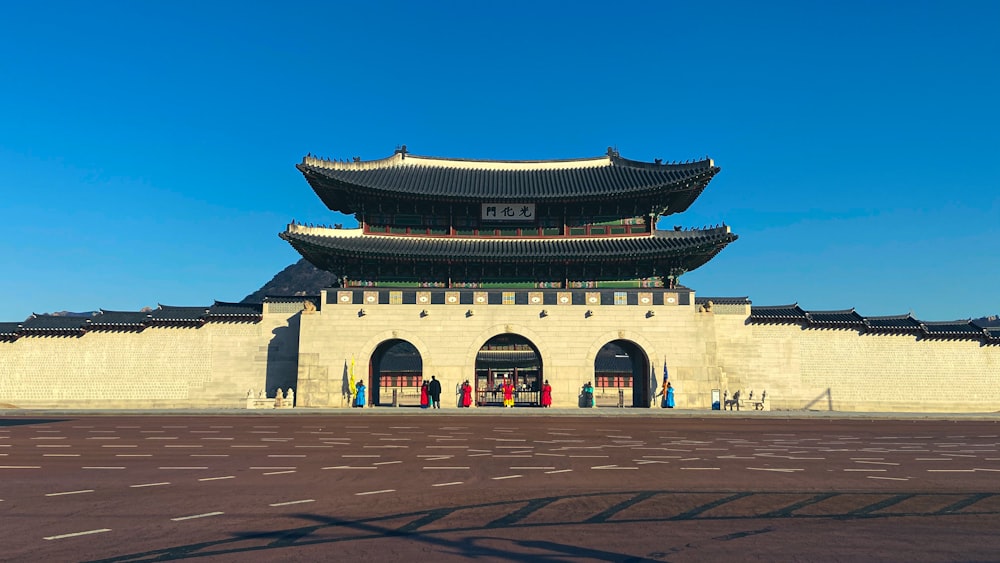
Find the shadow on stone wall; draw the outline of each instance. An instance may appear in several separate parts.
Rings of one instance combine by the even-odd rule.
[[[827,410],[834,411],[831,388],[828,388],[816,398],[812,401],[806,404],[804,408],[806,410],[820,410],[820,409],[813,408],[820,403],[825,397],[827,402]]]

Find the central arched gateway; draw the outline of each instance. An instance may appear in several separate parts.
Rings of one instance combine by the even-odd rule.
[[[632,341],[619,339],[605,344],[597,353],[594,364],[595,399],[600,397],[606,404],[612,402],[617,405],[620,397],[623,401],[622,406],[649,408],[651,399],[650,391],[650,366],[647,356],[641,347]]]
[[[502,334],[489,339],[480,349],[476,356],[475,369],[475,380],[476,398],[478,406],[503,406],[503,396],[501,387],[505,379],[509,379],[515,386],[515,406],[536,406],[540,404],[540,391],[543,380],[543,372],[541,356],[533,343],[520,335],[512,334]]]
[[[375,406],[392,404],[394,391],[399,404],[413,403],[419,405],[419,391],[422,380],[422,359],[418,350],[409,342],[399,339],[392,339],[381,343],[372,354],[370,366],[370,378],[371,404]]]

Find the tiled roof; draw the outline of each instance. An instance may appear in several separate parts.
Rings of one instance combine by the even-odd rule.
[[[824,326],[835,326],[839,327],[854,326],[863,326],[863,319],[853,308],[848,310],[826,311],[811,311],[805,312],[811,326],[821,327]]]
[[[921,332],[921,323],[910,314],[905,315],[870,317],[865,317],[866,332]]]
[[[197,325],[203,324],[208,310],[208,307],[188,307],[166,306],[161,304],[154,310],[150,313],[149,322],[151,324]]]
[[[17,339],[20,335],[20,331],[21,323],[15,322],[2,322],[0,325],[0,340],[7,341],[12,341]]]
[[[695,305],[703,305],[710,301],[714,304],[721,305],[744,305],[752,303],[748,297],[695,297]]]
[[[796,303],[791,305],[769,306],[762,306],[752,305],[750,315],[748,320],[751,322],[764,323],[795,323],[807,321],[806,313]]]
[[[148,312],[139,312],[109,311],[101,309],[100,313],[91,319],[89,327],[92,330],[141,330],[145,327],[150,315]]]
[[[778,323],[801,323],[804,328],[855,328],[870,333],[908,333],[920,338],[982,340],[984,344],[1000,344],[1000,327],[983,328],[969,320],[931,322],[921,321],[909,314],[905,315],[866,317],[860,315],[853,309],[834,311],[804,311],[797,304],[777,306],[752,306],[748,322],[757,324]]]
[[[991,327],[987,327],[983,329],[986,338],[985,342],[988,344],[1000,344],[1000,327],[993,326]]]
[[[402,197],[478,203],[483,201],[506,202],[530,201],[539,202],[612,200],[669,196],[670,213],[684,211],[696,199],[719,170],[711,159],[681,164],[643,163],[622,158],[615,153],[595,158],[559,161],[482,161],[426,157],[397,152],[394,156],[375,161],[337,162],[307,156],[297,167],[330,209],[350,214],[358,211],[354,207],[359,199],[380,197],[395,198]]]
[[[975,336],[982,336],[984,333],[984,329],[976,325],[969,320],[957,320],[958,321],[923,322],[922,327],[926,337],[949,338]]]
[[[77,316],[47,315],[34,314],[22,323],[19,332],[23,335],[82,335],[88,322],[91,317]]]
[[[262,316],[263,309],[262,304],[256,303],[231,303],[216,301],[208,310],[206,317],[207,320],[224,321],[232,321],[236,320],[247,321],[252,321],[259,320]]]
[[[529,264],[563,262],[593,264],[676,258],[690,271],[707,262],[737,237],[726,227],[697,231],[659,231],[653,236],[594,238],[495,238],[487,239],[465,238],[436,238],[370,235],[360,235],[360,230],[324,230],[338,235],[307,234],[292,226],[280,235],[308,260],[318,265],[331,261],[330,256],[378,261],[386,263],[463,263]],[[310,228],[311,233],[321,233],[320,229]]]

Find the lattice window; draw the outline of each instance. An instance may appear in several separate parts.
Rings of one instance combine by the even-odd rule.
[[[614,305],[627,305],[627,293],[622,291],[615,291],[614,294]]]

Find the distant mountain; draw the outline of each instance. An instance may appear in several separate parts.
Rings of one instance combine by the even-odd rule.
[[[338,280],[334,274],[317,268],[303,258],[281,271],[262,287],[244,298],[242,303],[261,303],[266,295],[277,296],[293,296],[318,295],[321,289],[340,286]]]

